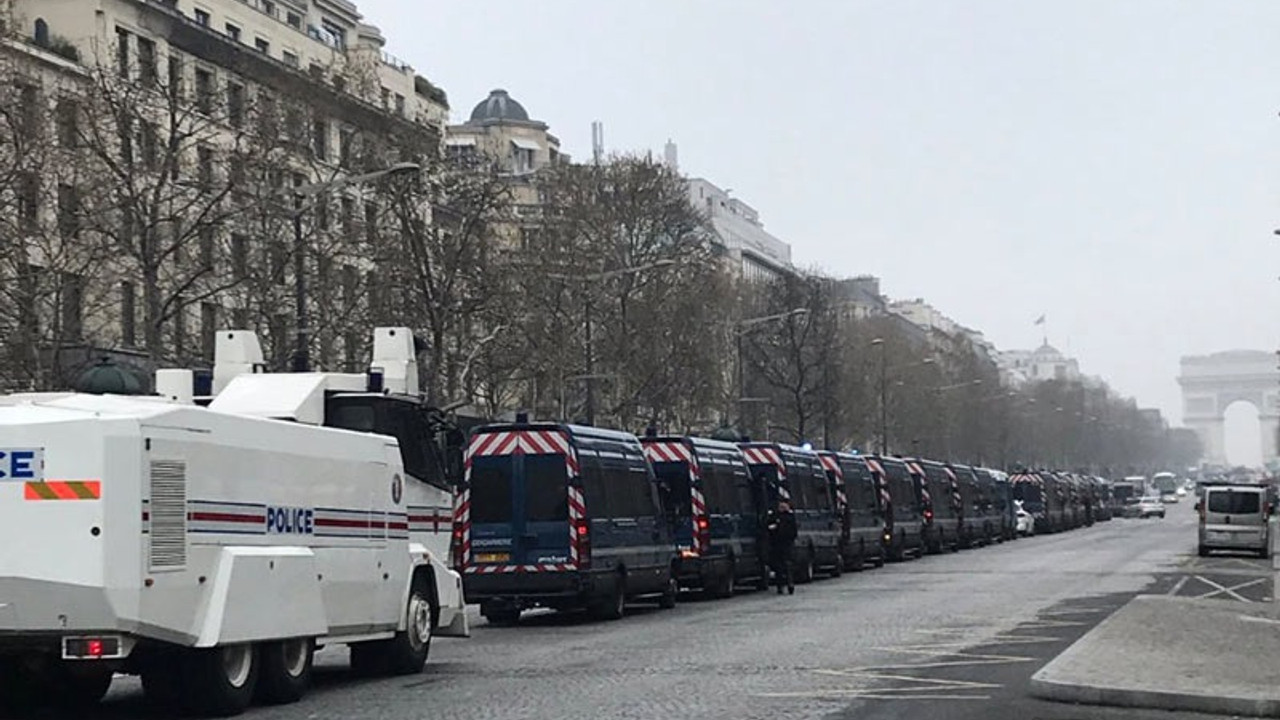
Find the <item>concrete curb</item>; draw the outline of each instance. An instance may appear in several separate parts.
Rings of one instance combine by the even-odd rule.
[[[1280,717],[1280,700],[1263,700],[1246,698],[1138,690],[1122,688],[1074,684],[1051,681],[1040,678],[1038,673],[1030,681],[1031,696],[1061,702],[1179,711],[1194,711],[1212,714],[1239,715],[1258,717]]]

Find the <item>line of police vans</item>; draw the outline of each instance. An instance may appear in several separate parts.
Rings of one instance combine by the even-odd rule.
[[[603,619],[621,619],[628,602],[640,599],[673,608],[680,590],[694,590],[716,598],[730,597],[738,587],[768,587],[766,514],[784,499],[793,507],[799,529],[792,562],[799,583],[922,555],[1003,542],[1018,536],[1016,509],[1032,514],[1037,532],[1064,530],[1111,517],[1101,480],[1047,472],[1020,472],[1010,476],[998,470],[925,460],[825,451],[772,442],[727,442],[690,436],[636,435],[593,427],[528,421],[521,415],[514,424],[487,425],[473,431],[464,458],[464,477],[456,498],[451,552],[455,568],[462,574],[465,596],[493,624],[514,624],[525,609],[588,610]]]

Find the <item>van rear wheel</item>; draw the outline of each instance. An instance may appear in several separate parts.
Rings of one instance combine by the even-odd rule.
[[[674,609],[677,605],[679,586],[675,573],[673,571],[669,573],[666,587],[658,598],[658,606],[662,609]]]
[[[223,717],[240,714],[248,708],[252,701],[258,678],[259,668],[256,649],[251,644],[237,644],[204,649],[188,650],[183,659],[183,670],[186,695],[183,699],[187,709],[191,714]]]
[[[96,667],[89,664],[62,662],[56,666],[51,676],[55,690],[53,694],[55,704],[64,709],[83,709],[95,705],[102,700],[112,683],[114,672],[109,668]]]
[[[626,588],[625,576],[618,575],[608,595],[597,603],[593,608],[595,616],[605,620],[619,620],[625,615]]]
[[[310,686],[315,644],[311,638],[293,638],[287,640],[265,643],[259,648],[259,659],[261,664],[257,695],[260,701],[270,704],[284,704],[299,701]]]

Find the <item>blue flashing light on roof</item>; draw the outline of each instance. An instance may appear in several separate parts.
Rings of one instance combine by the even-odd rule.
[[[802,450],[810,451],[814,448],[813,447],[812,443],[808,442],[806,442],[801,445]]]

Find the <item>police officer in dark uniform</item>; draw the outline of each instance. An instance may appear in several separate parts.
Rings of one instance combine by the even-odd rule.
[[[768,534],[769,560],[778,594],[783,594],[784,583],[789,594],[794,594],[794,586],[791,570],[791,562],[794,546],[798,533],[795,517],[788,502],[783,500],[778,503],[776,510],[770,511],[766,519],[766,529]]]

